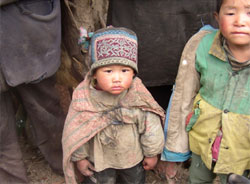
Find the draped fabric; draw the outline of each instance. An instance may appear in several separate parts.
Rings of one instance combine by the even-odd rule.
[[[101,111],[91,103],[90,98],[90,92],[89,88],[90,84],[89,76],[87,76],[83,82],[79,84],[79,85],[74,92],[71,105],[65,122],[62,141],[63,147],[63,165],[65,177],[67,183],[75,183],[75,174],[73,164],[70,160],[72,153],[76,150],[83,144],[89,140],[106,127],[112,122],[110,118],[110,113],[112,113],[119,107],[115,107],[110,109],[106,109],[105,111]],[[139,78],[135,78],[131,87],[128,92],[125,96],[120,102],[120,106],[126,108],[134,107],[142,109],[143,111],[147,111],[152,112],[159,115],[164,123],[164,112],[162,108],[158,105],[151,95],[144,86]],[[124,120],[126,124],[126,117]]]
[[[184,0],[173,1],[167,0],[110,0],[107,25],[120,26],[129,28],[136,32],[138,39],[139,52],[138,59],[139,76],[147,87],[161,86],[166,85],[173,85],[176,76],[181,53],[187,40],[201,28],[205,24],[216,25],[213,17],[213,13],[216,8],[216,0],[194,0],[190,1]]]
[[[2,6],[0,10],[0,36],[1,40],[0,45],[0,63],[3,75],[8,85],[12,86],[16,86],[23,83],[38,82],[53,75],[57,70],[60,64],[61,24],[61,17],[60,0],[53,0],[39,1],[31,0],[29,1],[20,1]]]

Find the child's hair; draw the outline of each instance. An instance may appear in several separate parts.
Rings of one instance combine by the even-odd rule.
[[[220,9],[223,2],[223,0],[217,0],[216,10],[218,14],[220,11]]]

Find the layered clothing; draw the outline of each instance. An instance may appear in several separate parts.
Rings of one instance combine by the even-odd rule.
[[[132,85],[128,90],[114,98],[114,96],[102,91],[98,91],[91,86],[91,80],[89,74],[85,79],[75,90],[73,94],[72,101],[65,124],[62,138],[64,158],[63,163],[66,182],[71,183],[75,183],[75,173],[73,163],[75,161],[87,158],[95,164],[97,171],[101,171],[107,168],[112,168],[121,169],[133,167],[141,161],[144,156],[152,157],[160,153],[163,148],[164,142],[162,126],[165,117],[163,109],[159,106],[144,86],[139,78],[134,78]]]
[[[147,87],[156,87],[174,84],[178,68],[180,57],[186,42],[193,35],[204,25],[209,24],[216,26],[216,22],[213,15],[216,9],[216,0],[194,0],[190,1],[182,0],[176,1],[156,0],[110,0],[109,5],[107,23],[109,25],[127,27],[136,32],[139,42],[139,57],[138,68],[140,68],[139,76]],[[165,100],[163,94],[159,94],[159,103]],[[162,91],[165,89],[159,89]]]
[[[212,169],[214,146],[221,135],[218,148],[218,153],[213,172],[223,174],[236,173],[242,175],[244,171],[250,169],[250,144],[249,140],[250,110],[250,80],[249,76],[250,72],[249,61],[243,66],[240,62],[236,68],[234,60],[234,68],[231,63],[232,57],[228,55],[223,44],[223,38],[218,30],[209,29],[209,31],[201,31],[195,35],[187,44],[183,53],[176,82],[176,87],[172,97],[172,101],[169,110],[167,133],[167,139],[162,158],[166,160],[177,161],[175,155],[180,157],[184,154],[189,152],[189,149],[196,154],[201,156],[202,160],[208,169]],[[185,52],[192,44],[197,45],[192,54]],[[180,145],[171,143],[176,138]],[[186,123],[188,123],[188,134],[186,131]],[[191,111],[191,117],[187,116]]]

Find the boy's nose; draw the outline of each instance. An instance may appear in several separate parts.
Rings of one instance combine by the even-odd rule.
[[[120,76],[119,72],[115,72],[113,75],[113,81],[116,82],[120,82],[121,78],[121,74]]]
[[[249,19],[249,17],[248,17],[243,14],[238,14],[236,17],[235,25],[236,24],[238,26],[244,26],[247,18]]]

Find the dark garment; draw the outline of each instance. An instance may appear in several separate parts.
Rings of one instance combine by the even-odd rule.
[[[216,0],[194,0],[190,1],[184,0],[173,1],[167,0],[110,0],[108,15],[108,25],[128,27],[137,33],[138,39],[139,53],[138,60],[139,76],[147,87],[151,87],[167,85],[173,85],[175,80],[180,59],[181,53],[187,40],[205,24],[216,25],[213,17],[213,13],[216,8]]]
[[[53,75],[60,65],[60,54],[61,32],[61,19],[60,0],[23,0],[15,3],[8,4],[0,7],[0,36],[1,40],[0,45],[0,63],[3,75],[9,86],[16,86],[23,83],[38,82]]]
[[[62,146],[61,144],[62,132],[66,115],[64,114],[60,104],[59,92],[55,88],[55,76],[53,76],[44,80],[37,84],[33,84],[21,85],[16,88],[19,95],[20,95],[22,103],[26,110],[29,119],[31,123],[33,133],[34,141],[41,151],[45,158],[49,163],[54,171],[58,173],[62,174]]]
[[[9,91],[5,92],[0,92],[0,179],[0,183],[9,183],[13,184],[18,183],[27,183],[27,180],[26,173],[22,159],[22,155],[18,142],[16,131],[15,117],[14,110],[10,93]]]
[[[13,0],[0,0],[0,36],[1,40],[0,45],[0,124],[0,183],[27,183],[26,173],[22,159],[22,155],[18,143],[16,128],[15,111],[12,102],[10,90],[14,90],[19,97],[20,102],[24,107],[31,125],[31,128],[35,144],[37,145],[47,161],[55,172],[62,174],[62,149],[61,142],[62,132],[65,116],[60,105],[59,96],[55,88],[55,79],[54,75],[60,64],[61,23],[60,0],[20,0],[16,2]]]
[[[93,184],[97,183],[104,184],[144,184],[145,182],[145,171],[142,165],[142,163],[140,163],[135,166],[131,168],[125,169],[113,169],[111,168],[103,170],[104,171],[94,173],[93,177],[90,177],[86,178],[82,184]]]
[[[54,171],[62,175],[62,150],[61,141],[62,133],[65,117],[60,106],[60,102],[58,93],[55,88],[55,81],[54,76],[44,80],[37,84],[24,84],[15,88],[16,93],[17,92],[21,102],[25,108],[29,120],[32,128],[32,137],[34,137],[34,141]],[[22,162],[22,155],[19,147],[16,133],[15,118],[15,114],[11,100],[10,91],[0,93],[0,106],[1,108],[0,115],[0,173],[1,183],[25,183],[27,182],[25,169]]]

